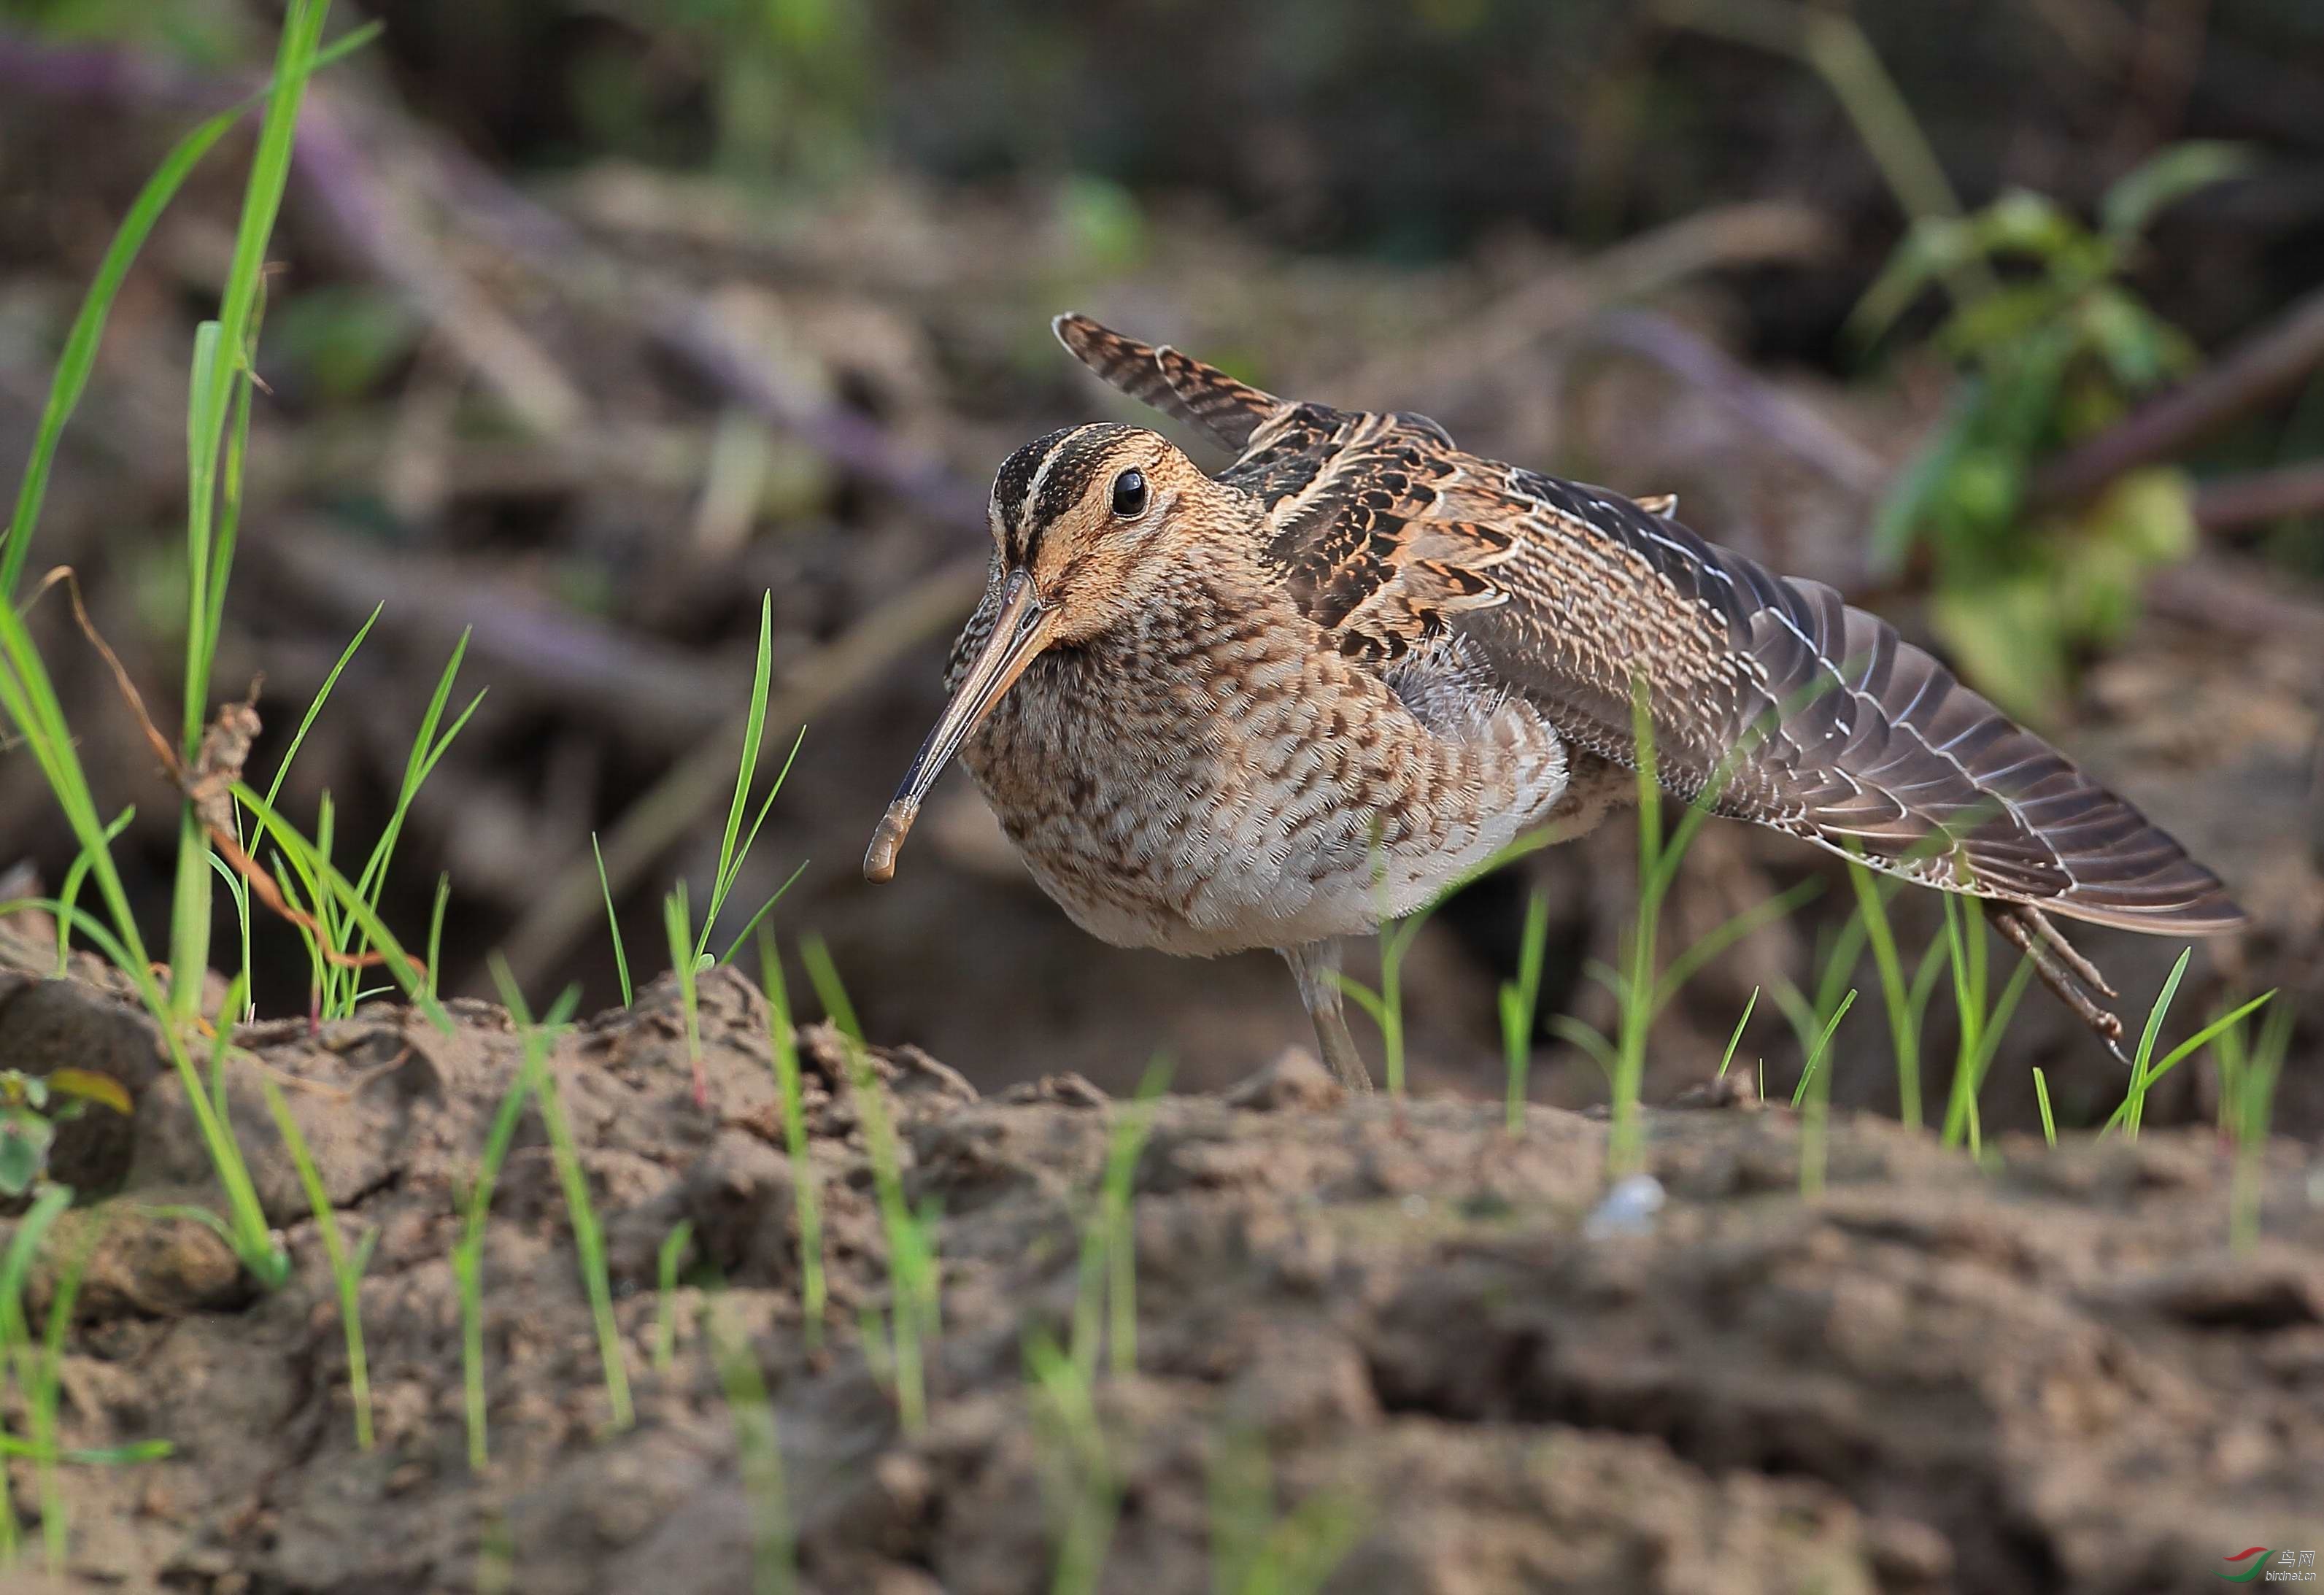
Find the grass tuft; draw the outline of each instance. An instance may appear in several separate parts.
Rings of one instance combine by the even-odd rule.
[[[827,1293],[824,1265],[819,1191],[806,1126],[797,1033],[778,948],[770,934],[761,932],[759,939],[762,986],[768,1003],[770,1056],[779,1092],[787,1157],[791,1167],[801,1277],[801,1310],[807,1344],[812,1351],[822,1344]]]
[[[1379,933],[1379,986],[1376,989],[1342,973],[1335,976],[1342,991],[1357,1002],[1379,1028],[1382,1037],[1385,1087],[1390,1096],[1402,1096],[1405,1091],[1406,1039],[1401,975],[1404,958],[1436,907],[1433,903],[1429,908],[1383,926]]]
[[[1233,1430],[1214,1436],[1207,1454],[1208,1522],[1213,1595],[1315,1595],[1367,1531],[1361,1500],[1347,1489],[1328,1489],[1314,1492],[1281,1518],[1276,1517],[1274,1483],[1263,1438],[1254,1432]]]
[[[2247,1252],[2258,1241],[2267,1139],[2270,1132],[2273,1094],[2291,1041],[2293,1014],[2289,1005],[2277,1004],[2262,1023],[2256,1043],[2247,1049],[2244,1044],[2241,1019],[2249,1004],[2218,1029],[2214,1045],[2219,1059],[2220,1116],[2235,1145],[2235,1167],[2230,1206],[2230,1245],[2235,1253]]]
[[[2144,1098],[2154,1083],[2181,1062],[2241,1023],[2243,1019],[2273,1000],[2276,993],[2272,991],[2252,999],[2209,1024],[2166,1054],[2159,1063],[2150,1063],[2152,1050],[2164,1014],[2175,992],[2179,976],[2192,951],[2186,949],[2152,1010],[2134,1063],[2132,1078],[2124,1100],[2101,1130],[2101,1135],[2120,1128],[2127,1139],[2135,1139],[2142,1121]]]
[[[927,1422],[926,1349],[941,1332],[936,1211],[931,1205],[915,1213],[906,1200],[893,1127],[860,1027],[828,949],[819,937],[809,936],[801,943],[801,955],[828,1019],[841,1033],[852,1096],[863,1133],[888,1249],[891,1288],[888,1327],[883,1341],[902,1425],[908,1435],[922,1433]]]
[[[687,888],[684,880],[678,881],[664,901],[665,929],[674,973],[679,986],[686,1046],[695,1102],[698,1107],[707,1107],[708,1092],[700,1037],[697,982],[697,954],[693,951]]]
[[[189,759],[199,746],[233,549],[248,420],[249,352],[261,302],[263,257],[284,187],[299,108],[309,74],[376,33],[367,29],[327,52],[318,49],[328,0],[292,0],[284,20],[273,77],[263,93],[210,118],[180,139],[137,195],[85,296],[52,378],[0,555],[0,713],[19,734],[70,827],[113,927],[103,945],[156,1019],[226,1198],[231,1243],[246,1269],[270,1288],[283,1278],[288,1261],[274,1242],[230,1128],[202,1090],[180,1026],[192,1018],[207,967],[212,868],[209,837],[185,805],[169,942],[174,961],[168,991],[156,979],[53,684],[14,603],[61,435],[87,388],[110,308],[159,217],[200,160],[252,106],[263,102],[265,112],[250,171],[219,318],[198,333],[189,405],[188,613],[183,751]],[[68,905],[59,928],[89,925]]]
[[[591,834],[592,850],[608,920],[609,929],[614,956],[622,1007],[626,1009],[633,1005],[634,996],[624,943],[597,834],[594,830]]]
[[[1150,1129],[1154,1102],[1166,1089],[1171,1068],[1158,1057],[1146,1069],[1134,1101],[1117,1109],[1096,1203],[1084,1223],[1071,1337],[1071,1354],[1081,1378],[1096,1377],[1102,1322],[1112,1374],[1120,1378],[1135,1373],[1137,1362],[1135,1264],[1136,1253],[1132,1212],[1136,1169]]]
[[[463,1224],[452,1251],[452,1263],[459,1300],[462,1337],[464,1408],[471,1472],[484,1474],[489,1464],[487,1415],[483,1361],[482,1265],[486,1223],[494,1188],[529,1094],[529,1080],[521,1068],[504,1095],[489,1129],[476,1174],[462,1201]]]
[[[1986,1073],[2034,968],[2031,960],[2021,957],[1998,1001],[1987,1010],[1988,972],[1987,926],[1980,911],[1956,893],[1948,890],[1941,895],[1946,927],[1947,957],[1952,973],[1959,1043],[1941,1141],[1948,1148],[1967,1144],[1973,1157],[1982,1153],[1978,1101]]]
[[[1895,877],[1876,881],[1873,872],[1852,853],[1847,865],[1861,917],[1866,927],[1880,983],[1897,1077],[1900,1119],[1906,1126],[1918,1129],[1923,1121],[1919,1011],[1913,1006],[1886,906],[1887,899],[1904,883]]]
[[[265,254],[286,188],[297,122],[328,10],[328,0],[290,0],[282,25],[274,75],[251,166],[218,316],[197,329],[188,404],[187,622],[180,756],[188,770],[195,768],[208,715],[209,689],[223,621],[224,600],[238,539],[241,466],[246,448],[257,327],[263,301]],[[181,1023],[194,1019],[208,968],[211,900],[210,836],[190,797],[180,807],[180,851],[171,914],[171,1015]]]
[[[492,971],[503,1002],[515,1021],[522,1052],[519,1087],[528,1084],[545,1129],[573,1231],[582,1280],[591,1308],[611,1414],[610,1426],[615,1433],[632,1427],[634,1418],[624,1354],[613,1308],[603,1231],[590,1197],[588,1182],[548,1057],[555,1035],[567,1024],[578,1001],[578,987],[567,986],[541,1021],[536,1024],[505,962],[494,955]]]
[[[1754,1013],[1761,988],[1755,987],[1723,1052],[1721,1061],[1715,1078],[1723,1080],[1731,1065],[1741,1038]]]
[[[357,1449],[368,1453],[374,1446],[373,1406],[361,1314],[361,1285],[378,1231],[369,1229],[352,1250],[345,1245],[335,1208],[305,1138],[274,1080],[262,1074],[261,1084],[270,1111],[296,1168],[321,1237],[337,1298],[348,1362],[348,1378]]]
[[[1801,1111],[1800,1191],[1803,1197],[1816,1196],[1824,1188],[1827,1154],[1827,1129],[1832,1066],[1821,1066],[1835,1031],[1858,995],[1853,987],[1845,993],[1809,1049],[1793,1100],[1794,1109]]]
[[[799,1586],[795,1529],[790,1509],[774,1408],[761,1371],[744,1338],[727,1329],[715,1300],[706,1307],[706,1325],[720,1379],[735,1427],[739,1470],[752,1509],[753,1554],[752,1595],[793,1595]]]
[[[674,1362],[676,1336],[674,1296],[678,1286],[678,1270],[693,1239],[693,1225],[689,1220],[679,1220],[666,1235],[657,1249],[657,1298],[656,1332],[651,1363],[656,1374],[668,1375]]]
[[[1506,1076],[1505,1120],[1508,1131],[1514,1136],[1522,1131],[1533,1042],[1537,1019],[1542,968],[1545,954],[1548,905],[1546,898],[1537,888],[1529,895],[1521,938],[1516,979],[1502,983],[1498,996]]]
[[[41,1190],[17,1224],[4,1259],[0,1258],[0,1370],[32,1389],[39,1377],[39,1359],[23,1310],[23,1293],[34,1258],[51,1229],[73,1199],[71,1191],[52,1184]],[[15,1508],[13,1499],[0,1503],[0,1566],[14,1566],[20,1552]],[[38,1455],[42,1444],[36,1417],[30,1448]],[[44,1487],[41,1493],[44,1503],[48,1492]],[[27,1405],[38,1406],[36,1397]]]
[[[1055,1529],[1056,1549],[1050,1586],[1051,1595],[1095,1595],[1119,1516],[1121,1482],[1095,1405],[1093,1380],[1074,1357],[1061,1351],[1046,1333],[1037,1331],[1027,1339],[1024,1360],[1033,1388],[1035,1414],[1045,1441],[1044,1485]]]

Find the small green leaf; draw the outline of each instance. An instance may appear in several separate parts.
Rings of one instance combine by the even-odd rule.
[[[0,1113],[0,1194],[16,1197],[29,1189],[44,1171],[55,1131],[46,1119],[28,1108],[17,1107]]]
[[[53,1070],[48,1077],[48,1083],[52,1089],[86,1101],[102,1104],[124,1116],[133,1114],[134,1105],[126,1090],[111,1076],[93,1071],[68,1067]]]
[[[2046,261],[2066,254],[2087,236],[2087,231],[2076,218],[2046,197],[2024,189],[2012,189],[2003,194],[1972,219],[1969,228],[1977,246],[1985,253],[2030,255]]]
[[[1901,570],[1917,531],[1921,530],[1970,435],[1983,387],[1980,378],[1966,377],[1957,390],[1944,421],[1900,474],[1878,506],[1870,535],[1869,562],[1874,575],[1887,578]]]
[[[1973,241],[1964,223],[1951,218],[1926,216],[1914,224],[1851,312],[1847,324],[1848,334],[1860,347],[1882,337],[1932,281],[1963,265],[1975,253]]]
[[[2248,146],[2219,141],[2189,141],[2163,149],[2110,186],[2101,203],[2102,226],[2108,237],[2121,244],[2138,237],[2161,210],[2202,188],[2247,172],[2255,163],[2255,152]]]
[[[2099,502],[2104,513],[2130,548],[2153,564],[2171,563],[2192,557],[2200,535],[2193,513],[2191,484],[2184,472],[2172,466],[2155,466],[2125,473],[2111,484]]]
[[[2013,355],[2019,341],[2059,314],[2067,299],[2052,281],[2036,279],[1997,289],[1964,308],[1947,321],[1940,339],[1941,346],[1953,357],[1965,361]]]

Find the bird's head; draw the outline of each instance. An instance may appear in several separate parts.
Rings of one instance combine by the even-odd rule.
[[[1019,447],[1005,461],[996,477],[988,512],[996,550],[994,584],[984,599],[992,619],[984,644],[956,681],[950,699],[920,749],[872,839],[863,867],[868,880],[886,880],[923,798],[954,753],[1033,661],[1047,648],[1081,644],[1134,620],[1146,605],[1161,599],[1170,572],[1188,549],[1237,515],[1240,495],[1210,478],[1187,456],[1156,432],[1114,422],[1063,429]]]

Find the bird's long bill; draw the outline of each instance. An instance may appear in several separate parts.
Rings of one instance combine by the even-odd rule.
[[[1043,607],[1026,571],[1010,572],[989,640],[959,682],[945,709],[927,735],[874,834],[863,862],[865,879],[881,882],[892,879],[897,856],[926,795],[963,743],[1050,640],[1051,612]]]

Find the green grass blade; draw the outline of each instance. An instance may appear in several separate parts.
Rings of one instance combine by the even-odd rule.
[[[0,1256],[0,1344],[10,1355],[30,1345],[31,1338],[23,1305],[23,1292],[32,1261],[50,1229],[72,1201],[72,1192],[66,1187],[51,1185],[41,1189],[27,1212],[16,1218],[6,1252]]]
[[[1832,1035],[1857,999],[1857,990],[1850,988],[1818,1036],[1815,1046],[1809,1053],[1794,1098],[1795,1109],[1805,1100],[1802,1120],[1799,1185],[1802,1197],[1813,1197],[1823,1190],[1827,1167],[1827,1126],[1833,1065],[1821,1065]]]
[[[1901,1120],[1909,1127],[1919,1128],[1923,1117],[1917,1028],[1911,1021],[1907,983],[1886,908],[1886,894],[1871,871],[1857,856],[1850,856],[1847,866],[1875,959],[1897,1074]]]
[[[427,943],[425,993],[432,1000],[438,998],[441,966],[441,936],[450,890],[448,872],[439,872],[436,891],[432,901]]]
[[[1969,1146],[1972,1157],[1981,1155],[1981,1128],[1978,1111],[1978,1093],[2019,1001],[2028,986],[2034,970],[2031,960],[2020,959],[1986,1024],[1975,1062],[1972,1088],[1968,1100],[1968,1125]]]
[[[735,853],[729,874],[729,888],[751,853],[776,799],[781,792],[804,742],[806,729],[803,725],[795,736],[794,741],[759,807]],[[737,936],[735,945],[742,938]]]
[[[1101,1214],[1105,1234],[1111,1366],[1115,1378],[1128,1378],[1137,1368],[1137,1326],[1135,1281],[1136,1246],[1132,1218],[1136,1170],[1151,1128],[1154,1102],[1167,1087],[1171,1067],[1158,1057],[1145,1071],[1133,1102],[1121,1111],[1111,1137],[1102,1186]]]
[[[31,1394],[31,1438],[36,1452],[44,1548],[51,1575],[60,1580],[65,1576],[69,1530],[68,1497],[64,1491],[59,1464],[63,1459],[58,1445],[58,1415],[67,1337],[74,1318],[78,1295],[109,1216],[101,1207],[92,1213],[68,1260],[58,1269]]]
[[[2162,1061],[2141,1073],[2135,1068],[2133,1086],[2142,1105],[2144,1093],[2179,1063],[2232,1029],[2245,1019],[2277,995],[2273,989],[2247,1001],[2209,1024],[2166,1054]],[[2128,1094],[2104,1127],[2107,1131],[2123,1128],[2127,1135],[2135,1136],[2137,1128],[2131,1098]],[[2140,1056],[2143,1060],[2146,1051],[2143,1045]],[[2151,1018],[2149,1029],[2155,1028]]]
[[[682,1219],[674,1224],[657,1249],[657,1305],[655,1339],[651,1365],[656,1373],[666,1377],[673,1368],[676,1346],[676,1328],[673,1300],[678,1283],[679,1266],[692,1242],[693,1228],[691,1221]]]
[[[1819,1029],[1813,1044],[1808,1051],[1801,1077],[1795,1087],[1792,1104],[1796,1110],[1808,1100],[1812,1084],[1815,1083],[1819,1065],[1839,1025],[1852,1006],[1857,995],[1855,989],[1850,989]]]
[[[208,1088],[214,1110],[223,1120],[228,1114],[226,1067],[231,1050],[235,1023],[226,1016],[249,1012],[250,975],[246,970],[235,975],[230,982],[219,1021],[214,1027],[208,1061]]]
[[[1073,1360],[1042,1335],[1029,1338],[1024,1353],[1038,1397],[1051,1455],[1047,1474],[1058,1542],[1050,1586],[1051,1595],[1095,1595],[1119,1517],[1120,1484],[1092,1396],[1091,1384]]]
[[[912,1212],[904,1194],[897,1140],[881,1087],[871,1064],[859,1023],[827,947],[819,937],[804,938],[800,953],[826,1015],[845,1038],[849,1084],[872,1171],[875,1194],[888,1244],[891,1289],[892,1342],[899,1420],[908,1434],[918,1434],[926,1425],[924,1341],[934,1332],[938,1314],[938,1282],[927,1219]]]
[[[634,997],[623,939],[604,861],[597,834],[594,830],[591,834],[592,849],[608,919],[610,934],[615,959],[622,1006],[626,1009],[632,1005]]]
[[[1537,889],[1529,894],[1521,936],[1516,980],[1502,983],[1498,999],[1503,1047],[1506,1086],[1505,1118],[1507,1129],[1514,1135],[1522,1129],[1535,1029],[1537,1020],[1542,967],[1545,958],[1548,903],[1546,896]]]
[[[220,448],[233,415],[247,419],[247,408],[235,401],[237,383],[247,388],[263,286],[264,257],[286,185],[298,115],[328,10],[328,0],[291,0],[281,33],[275,72],[246,184],[219,316],[198,329],[189,401],[188,597],[182,754],[190,768],[202,737],[217,639],[210,617],[222,613],[223,587],[231,566],[234,538],[231,524],[221,532],[216,518]],[[171,908],[171,1014],[180,1021],[193,1018],[208,967],[210,909],[209,837],[189,801],[181,811],[179,855]]]
[[[771,591],[762,595],[756,665],[735,785],[722,840],[710,901],[703,923],[697,956],[706,947],[738,864],[736,850],[761,750],[771,670]]]
[[[448,1035],[455,1028],[406,951],[370,904],[339,871],[318,856],[312,844],[280,816],[276,810],[246,784],[237,782],[233,789],[236,797],[254,813],[286,858],[303,862],[303,871],[333,899],[361,931],[368,945],[383,954],[383,969],[410,1000],[438,1028]]]
[[[864,1035],[825,943],[820,936],[810,936],[801,939],[799,954],[827,1018],[845,1036],[861,1045]]]
[[[2142,1122],[2144,1096],[2151,1084],[2149,1065],[2163,1019],[2191,958],[2191,946],[2183,948],[2150,1011],[2134,1060],[2132,1079],[2125,1099],[2122,1128],[2126,1139],[2135,1139]]]
[[[5,536],[0,536],[0,600],[13,604],[62,435],[87,388],[112,305],[152,230],[195,167],[242,117],[272,94],[273,82],[196,126],[178,140],[138,193],[115,235],[85,295],[61,351]],[[360,28],[314,58],[309,69],[319,69],[377,37],[384,24],[375,22]]]
[[[697,1097],[706,1100],[706,1087],[700,1038],[697,992],[697,961],[693,950],[687,886],[681,879],[665,900],[665,927],[674,973],[678,982],[689,1067]]]
[[[1721,1062],[1715,1078],[1723,1080],[1729,1068],[1742,1036],[1754,1012],[1761,989],[1756,986],[1723,1052]]]
[[[350,1396],[354,1408],[354,1424],[358,1450],[369,1453],[374,1445],[372,1404],[361,1313],[362,1265],[352,1257],[340,1232],[337,1212],[306,1140],[274,1080],[262,1074],[261,1084],[268,1108],[291,1158],[318,1226],[336,1289],[348,1361]]]
[[[1700,970],[1733,945],[1767,925],[1776,922],[1821,893],[1824,883],[1812,877],[1729,917],[1670,961],[1657,982],[1653,1009],[1657,1015]]]
[[[332,693],[339,678],[383,610],[383,602],[376,605],[337,657],[314,697],[310,700],[271,779],[265,796],[268,804],[273,805],[308,733]]]
[[[465,629],[444,668],[415,735],[394,803],[355,885],[356,891],[375,909],[383,891],[385,874],[410,807],[432,770],[482,703],[484,695],[479,692],[438,738],[437,733],[469,640],[470,632]]]
[[[1597,1062],[1610,1082],[1617,1074],[1619,1064],[1614,1046],[1600,1030],[1572,1016],[1559,1015],[1550,1021],[1550,1030],[1561,1038],[1579,1046]]]
[[[737,934],[718,962],[731,963],[735,953],[743,940],[756,931],[766,917],[802,875],[810,861],[802,860],[790,874],[752,915]]]
[[[69,868],[58,897],[69,910],[78,902],[78,894],[93,864],[90,850],[83,848]],[[57,921],[55,977],[61,979],[69,973],[70,912]],[[106,850],[135,816],[135,810],[134,807],[125,809],[101,833],[100,846]]]
[[[214,850],[208,856],[213,873],[223,886],[235,907],[240,957],[237,968],[244,976],[247,976],[252,967],[250,893],[248,883]]]
[[[738,1468],[752,1507],[753,1595],[793,1595],[799,1586],[796,1539],[774,1410],[761,1370],[741,1335],[729,1333],[715,1308],[706,1314],[706,1323],[718,1375],[735,1429]]]
[[[579,1268],[595,1324],[613,1432],[629,1429],[635,1422],[623,1349],[613,1311],[603,1229],[594,1211],[588,1182],[552,1071],[547,1062],[548,1035],[561,1024],[577,999],[577,992],[569,987],[544,1026],[535,1026],[523,1017],[523,1000],[504,962],[494,959],[493,974],[506,1005],[517,1015],[536,1105],[544,1123],[576,1243]]]
[[[153,974],[128,896],[110,853],[75,742],[44,664],[14,604],[0,602],[0,710],[16,728],[75,835],[112,921],[116,963],[153,1018],[196,1116],[196,1122],[235,1214],[234,1249],[255,1277],[270,1286],[280,1281],[285,1262],[275,1247],[230,1129],[210,1108],[166,994]]]
[[[786,1152],[792,1169],[795,1209],[801,1269],[801,1310],[807,1341],[811,1349],[821,1346],[826,1303],[818,1184],[814,1168],[806,1122],[796,1030],[778,948],[770,935],[760,937],[761,982],[768,1003],[770,1056],[780,1092]]]

